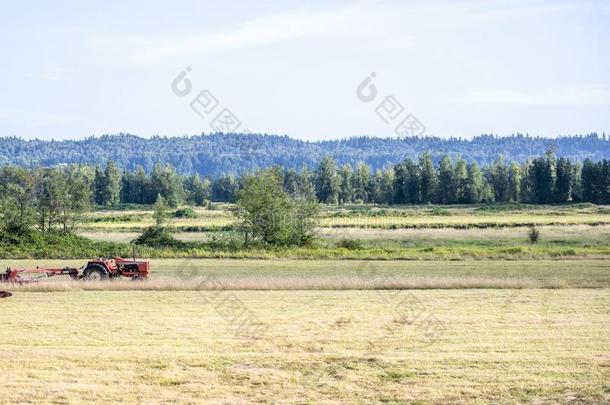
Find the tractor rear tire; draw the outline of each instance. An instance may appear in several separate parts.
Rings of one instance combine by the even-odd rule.
[[[106,269],[102,265],[96,264],[88,267],[85,272],[85,279],[89,281],[104,281],[109,279],[109,275]]]

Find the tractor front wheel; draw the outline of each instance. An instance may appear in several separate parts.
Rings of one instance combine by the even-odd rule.
[[[93,265],[88,267],[85,273],[85,279],[91,281],[103,281],[109,279],[109,275],[107,271],[103,266],[99,265]]]

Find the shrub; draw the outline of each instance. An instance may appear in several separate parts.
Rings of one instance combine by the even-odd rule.
[[[73,234],[69,234],[53,231],[42,232],[33,229],[25,234],[19,236],[12,234],[10,235],[0,234],[0,257],[7,258],[39,258],[48,259],[55,258],[59,259],[91,257],[112,257],[118,255],[128,255],[130,250],[126,245],[110,242],[95,241]]]
[[[450,211],[444,208],[439,207],[435,207],[429,210],[430,214],[434,216],[451,216],[452,214]]]
[[[364,248],[364,247],[361,240],[355,239],[341,239],[337,244],[338,247],[343,248],[350,250],[360,250]]]
[[[193,219],[198,217],[197,213],[191,208],[190,207],[187,207],[176,210],[174,213],[174,217],[177,218],[188,218]]]
[[[532,226],[528,231],[528,236],[530,243],[534,244],[537,243],[538,243],[540,237],[540,233],[539,229],[534,226]]]
[[[173,230],[169,224],[169,217],[165,200],[159,195],[154,206],[154,210],[153,217],[155,224],[147,228],[135,241],[135,243],[153,247],[180,247],[184,245],[173,237]]]
[[[182,246],[182,243],[174,238],[172,232],[165,228],[153,226],[146,229],[135,241],[138,244],[144,245],[152,247],[178,247]]]
[[[244,240],[242,236],[238,233],[233,231],[227,232],[220,231],[210,232],[210,235],[208,245],[212,250],[216,250],[229,251],[234,252],[239,250],[244,247]]]

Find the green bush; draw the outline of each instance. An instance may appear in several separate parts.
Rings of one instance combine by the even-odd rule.
[[[111,257],[124,255],[128,256],[130,251],[129,246],[124,244],[110,242],[94,241],[77,235],[54,232],[43,232],[33,229],[28,232],[18,236],[13,234],[9,235],[3,234],[0,235],[0,257],[7,258],[57,259],[80,258]]]
[[[233,231],[227,232],[219,231],[210,233],[209,241],[206,243],[209,248],[213,250],[218,250],[234,252],[244,248],[244,240],[242,235],[238,233]]]
[[[342,239],[337,243],[337,247],[342,248],[344,248],[350,250],[359,250],[364,249],[364,247],[362,241],[357,239]]]
[[[532,226],[528,231],[528,236],[530,243],[535,244],[539,242],[540,235],[540,231],[534,226]]]
[[[190,207],[187,207],[176,210],[174,213],[174,217],[177,218],[188,218],[193,219],[198,217],[197,213],[191,208]]]
[[[142,235],[135,240],[135,243],[147,246],[154,247],[182,247],[183,243],[175,239],[171,231],[165,228],[153,226],[146,229],[142,234]]]
[[[452,215],[451,211],[450,211],[447,209],[439,207],[434,207],[429,210],[429,213],[434,216],[450,216]]]

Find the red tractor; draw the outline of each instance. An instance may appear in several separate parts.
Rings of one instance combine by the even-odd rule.
[[[148,278],[150,267],[150,263],[146,261],[142,261],[126,259],[119,257],[112,259],[98,259],[90,261],[80,269],[72,268],[68,267],[64,268],[45,268],[37,267],[33,269],[17,268],[8,268],[5,274],[0,274],[0,282],[21,284],[31,282],[37,282],[36,278],[22,278],[21,274],[40,274],[49,277],[60,275],[67,275],[74,280],[78,280],[82,279],[95,281],[112,279],[122,277],[126,277],[135,280],[142,280]]]
[[[127,277],[135,280],[139,280],[148,278],[150,267],[150,262],[125,259],[116,256],[114,259],[99,259],[88,262],[81,277],[90,280],[102,280],[120,277]]]

